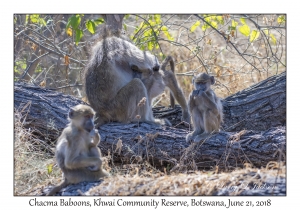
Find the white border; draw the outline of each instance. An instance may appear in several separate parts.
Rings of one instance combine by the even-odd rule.
[[[20,13],[108,13],[126,13],[131,14],[136,13],[140,14],[145,13],[217,13],[287,13],[288,29],[287,50],[288,48],[287,95],[288,99],[287,108],[287,158],[288,162],[287,167],[288,171],[287,178],[287,197],[203,197],[201,199],[210,200],[221,200],[226,201],[230,198],[234,200],[250,200],[254,201],[259,200],[264,200],[271,198],[272,202],[272,209],[280,207],[297,206],[298,192],[299,181],[295,178],[299,172],[298,159],[295,155],[299,152],[296,144],[299,142],[297,130],[299,126],[298,118],[299,112],[299,100],[295,97],[299,97],[297,84],[299,84],[298,78],[300,70],[298,63],[299,61],[299,30],[300,26],[299,13],[296,9],[297,4],[292,1],[264,0],[240,1],[242,0],[224,1],[193,1],[189,0],[179,1],[172,1],[152,0],[148,1],[136,0],[118,1],[114,0],[106,1],[63,1],[59,0],[43,1],[26,1],[15,0],[7,2],[3,1],[1,7],[1,27],[0,38],[2,46],[0,52],[1,64],[0,88],[1,92],[2,104],[0,109],[2,118],[0,126],[2,132],[1,173],[1,199],[0,204],[4,209],[17,207],[26,208],[30,208],[28,202],[32,197],[14,197],[13,194],[13,70],[13,13]],[[121,197],[126,200],[147,200],[153,198],[159,201],[162,197]],[[190,201],[191,197],[177,197],[165,197],[169,200],[183,200]],[[76,197],[75,200],[93,200],[95,197]],[[42,200],[55,200],[59,201],[59,197],[52,198],[46,197],[38,197]],[[165,209],[179,209],[184,207],[162,207]],[[127,207],[124,209],[132,209],[145,208],[147,207]],[[105,197],[108,199],[118,199],[119,197]],[[75,207],[59,207],[62,209],[69,209]],[[94,207],[92,208],[108,209],[104,207]]]

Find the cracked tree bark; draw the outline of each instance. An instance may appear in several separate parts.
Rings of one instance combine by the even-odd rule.
[[[181,110],[177,105],[174,109],[168,108],[154,108],[154,116],[168,118],[174,127],[157,127],[144,123],[128,124],[112,123],[101,126],[100,131],[102,139],[100,146],[102,153],[107,154],[109,150],[114,163],[131,163],[143,160],[147,160],[157,167],[174,166],[172,170],[181,169],[210,168],[218,166],[224,168],[238,167],[250,162],[255,167],[265,166],[270,161],[285,160],[286,146],[286,137],[285,133],[286,117],[286,73],[271,77],[255,85],[228,97],[223,100],[225,121],[223,125],[223,131],[197,144],[188,145],[184,140],[189,131],[180,124]],[[23,83],[15,83],[14,90],[14,106],[26,121],[25,126],[39,132],[35,133],[46,141],[55,141],[58,136],[67,123],[67,114],[70,107],[84,102],[71,96]],[[118,140],[122,140],[122,148],[116,148]]]

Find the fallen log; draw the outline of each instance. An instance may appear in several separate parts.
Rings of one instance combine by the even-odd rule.
[[[185,142],[185,137],[192,128],[187,128],[180,124],[181,111],[178,105],[174,109],[161,107],[153,109],[155,117],[169,118],[174,127],[162,127],[154,126],[144,123],[136,123],[126,124],[112,123],[101,126],[100,131],[102,137],[101,148],[104,154],[111,150],[113,161],[129,163],[136,161],[147,160],[157,166],[164,166],[168,165],[178,169],[201,168],[209,168],[217,166],[227,168],[241,166],[245,163],[249,163],[257,167],[264,166],[270,161],[284,160],[285,150],[286,94],[286,72],[269,78],[249,88],[230,96],[223,100],[225,117],[223,127],[223,131],[200,143],[190,145]],[[14,105],[16,112],[21,114],[26,121],[25,127],[38,131],[37,135],[43,140],[54,142],[67,123],[67,114],[70,107],[84,102],[71,96],[23,83],[15,83],[14,90]]]
[[[100,131],[102,139],[100,147],[104,154],[110,153],[114,162],[131,163],[136,163],[142,160],[146,160],[153,165],[160,167],[172,166],[174,170],[186,171],[190,169],[205,168],[210,169],[217,167],[228,169],[240,167],[247,163],[257,167],[266,166],[268,162],[273,161],[284,160],[286,149],[285,127],[275,127],[263,132],[259,131],[244,130],[240,132],[226,132],[222,131],[199,143],[187,144],[184,137],[189,133],[186,130],[169,127],[159,127],[150,125],[145,123],[124,125],[117,123],[112,123],[101,126]],[[122,147],[119,147],[120,143],[122,143]]]
[[[224,118],[223,129],[227,131],[239,131],[244,129],[251,130],[258,130],[263,131],[269,128],[278,126],[282,125],[286,125],[286,72],[268,78],[250,87],[230,96],[223,100],[224,112]]]

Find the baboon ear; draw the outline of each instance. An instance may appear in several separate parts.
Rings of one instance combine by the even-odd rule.
[[[68,115],[70,119],[73,119],[75,114],[74,112],[76,111],[72,108],[71,107]]]
[[[216,83],[215,82],[214,76],[212,76],[210,77],[211,83],[212,85]]]
[[[192,83],[193,85],[196,77],[194,73],[192,80]]]

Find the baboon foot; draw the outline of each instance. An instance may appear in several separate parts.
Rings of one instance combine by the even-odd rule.
[[[183,112],[181,120],[187,128],[188,126],[189,128],[191,121],[189,113],[187,113]]]
[[[192,133],[188,134],[186,137],[186,141],[187,143],[191,143],[192,141],[193,136]]]
[[[194,140],[195,143],[197,143],[201,141],[202,140],[206,139],[214,134],[215,133],[204,133],[197,135]]]
[[[172,126],[172,125],[168,119],[164,118],[165,119],[155,119],[155,121],[156,121],[161,125]]]

